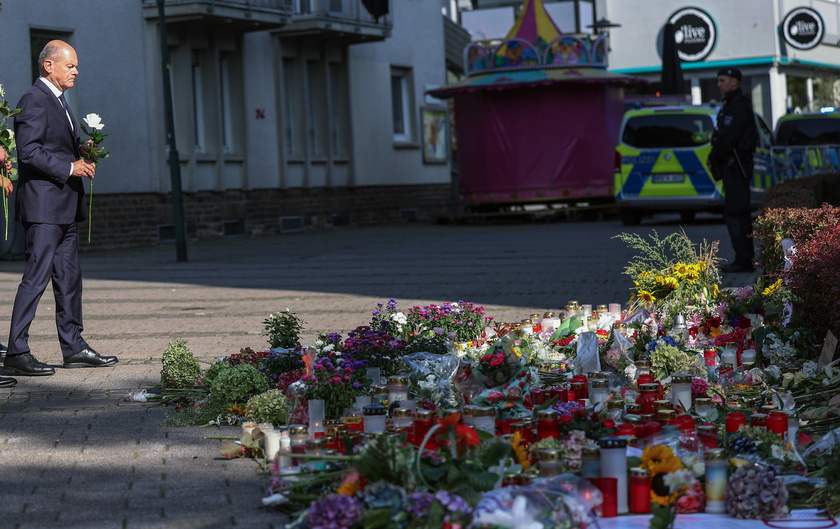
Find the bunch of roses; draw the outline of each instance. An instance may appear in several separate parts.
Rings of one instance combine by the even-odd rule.
[[[735,327],[731,332],[727,333],[719,334],[715,339],[714,345],[717,347],[721,347],[734,346],[740,348],[746,348],[748,341],[746,329],[739,327]]]

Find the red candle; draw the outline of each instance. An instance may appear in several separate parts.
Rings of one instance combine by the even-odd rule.
[[[784,438],[788,428],[788,415],[782,411],[771,411],[767,419],[767,429],[772,432]]]
[[[704,351],[704,358],[706,366],[713,367],[717,366],[717,349],[709,349]]]
[[[588,389],[588,378],[584,375],[580,374],[578,375],[574,375],[571,380],[572,385],[570,389],[575,390],[576,398],[580,399],[589,398]],[[583,386],[579,388],[574,384],[583,384]]]
[[[651,501],[651,478],[648,470],[640,467],[635,467],[630,469],[630,476],[629,480],[630,490],[630,498],[629,509],[630,513],[643,514],[649,513],[651,509],[650,505]]]
[[[539,406],[545,403],[546,396],[544,388],[532,387],[529,392],[532,405]]]
[[[546,409],[537,412],[537,441],[547,438],[554,438],[556,439],[560,437],[560,424],[558,414],[555,410]]]
[[[601,517],[615,517],[618,513],[618,478],[613,478],[600,477],[588,479],[601,491],[603,500],[601,507]]]
[[[424,440],[429,431],[435,423],[435,413],[430,410],[417,410],[414,414],[414,433],[413,437],[415,444],[419,446]],[[431,437],[424,448],[433,450],[435,447],[435,440]]]
[[[727,433],[733,433],[738,431],[742,426],[746,426],[747,422],[746,416],[742,413],[738,412],[730,412],[727,416],[725,420],[725,427]]]

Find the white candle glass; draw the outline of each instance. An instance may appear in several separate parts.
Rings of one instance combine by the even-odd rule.
[[[309,438],[315,438],[317,433],[324,433],[325,409],[325,401],[321,399],[311,399],[308,401],[309,419]]]

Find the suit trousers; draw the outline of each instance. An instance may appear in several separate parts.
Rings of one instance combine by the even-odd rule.
[[[724,218],[735,254],[734,265],[749,267],[753,266],[754,254],[753,232],[750,199],[750,185],[738,167],[730,167],[723,170],[723,181],[725,194],[724,211]],[[751,165],[748,174],[752,174]]]
[[[75,223],[63,225],[36,223],[24,223],[26,251],[26,263],[22,279],[15,298],[11,320],[8,354],[20,354],[29,352],[29,328],[35,316],[38,305],[47,285],[51,280],[56,305],[55,319],[62,355],[67,357],[89,347],[81,335],[83,330],[82,297],[82,279],[78,259],[78,231]]]

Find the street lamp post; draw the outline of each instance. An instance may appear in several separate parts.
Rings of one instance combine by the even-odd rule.
[[[176,242],[177,262],[187,262],[186,236],[183,207],[179,157],[176,144],[170,76],[171,65],[170,61],[164,7],[165,0],[157,0],[159,21],[160,42],[163,84],[163,93],[165,113],[165,123],[167,139],[169,150],[169,162],[172,192],[172,202]]]

